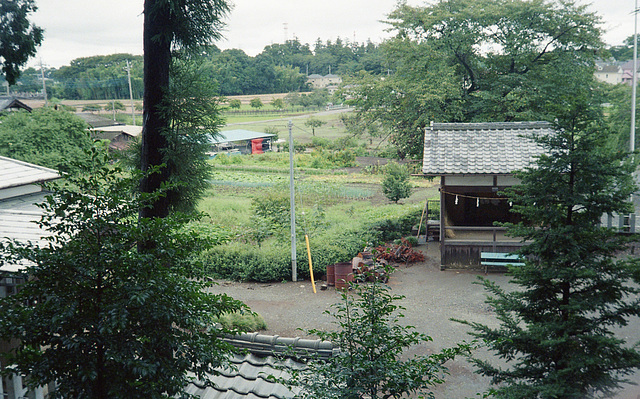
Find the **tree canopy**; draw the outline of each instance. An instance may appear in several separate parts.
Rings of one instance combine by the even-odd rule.
[[[10,85],[14,85],[20,74],[19,68],[26,63],[28,59],[36,54],[36,49],[40,44],[43,38],[43,30],[30,22],[28,18],[29,14],[36,11],[37,8],[34,0],[8,0],[0,2],[0,64],[6,80]]]
[[[70,171],[73,162],[86,159],[86,152],[92,145],[93,140],[91,139],[85,122],[70,112],[48,108],[38,108],[30,112],[12,112],[0,117],[0,155],[63,171]]]
[[[379,123],[392,133],[392,141],[397,144],[402,155],[419,156],[423,131],[430,121],[451,122],[541,120],[553,120],[554,115],[550,108],[563,92],[572,89],[563,85],[583,73],[592,75],[595,58],[603,45],[600,39],[599,17],[572,1],[557,2],[542,0],[441,0],[433,4],[415,7],[402,3],[390,14],[388,22],[396,35],[381,46],[393,73],[383,78],[367,74],[353,81],[353,103],[363,115]]]
[[[315,45],[316,52],[309,44],[302,44],[296,39],[288,40],[283,44],[274,44],[266,46],[262,52],[255,56],[250,56],[240,49],[226,49],[221,51],[214,45],[203,46],[198,56],[202,69],[201,73],[208,78],[216,81],[221,95],[227,96],[293,92],[307,90],[307,74],[328,74],[330,69],[334,74],[349,75],[364,70],[377,74],[386,71],[378,46],[372,42],[360,43],[353,43],[338,38],[337,40],[318,41]],[[142,56],[127,54],[111,54],[113,55],[85,57],[72,60],[70,64],[56,68],[44,68],[44,73],[47,80],[47,89],[53,97],[68,99],[82,99],[86,100],[120,98],[129,98],[126,69],[126,60],[131,60],[131,73],[134,98],[143,98],[143,69]],[[20,91],[37,92],[43,87],[38,78],[40,72],[28,67],[19,79]],[[344,54],[339,57],[333,54]]]

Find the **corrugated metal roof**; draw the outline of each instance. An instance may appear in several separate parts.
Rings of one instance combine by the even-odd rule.
[[[36,222],[40,220],[43,212],[33,211],[28,211],[9,209],[0,209],[0,242],[8,238],[22,242],[44,243],[42,237],[50,236],[51,232],[40,229]]]
[[[4,189],[14,187],[44,182],[56,179],[60,177],[57,171],[44,167],[4,157],[0,156],[0,189]]]
[[[423,173],[432,175],[467,174],[509,174],[531,165],[537,155],[542,152],[542,148],[534,141],[528,137],[532,134],[548,134],[552,132],[551,124],[547,122],[501,122],[497,123],[435,123],[431,126],[426,128],[424,146]]]
[[[93,130],[102,132],[119,133],[124,133],[134,137],[138,137],[142,132],[142,126],[132,125],[116,125],[114,126],[105,126],[101,127],[93,128]]]
[[[123,123],[114,121],[111,119],[95,114],[82,112],[74,114],[86,122],[90,127],[95,128],[107,126],[124,125]]]
[[[273,137],[276,135],[265,133],[239,129],[236,130],[232,130],[220,132],[220,136],[212,139],[210,143],[214,144],[228,142],[240,141],[249,140],[260,138],[268,138]]]

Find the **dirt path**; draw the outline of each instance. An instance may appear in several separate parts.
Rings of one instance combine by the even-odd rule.
[[[482,287],[476,284],[478,273],[471,272],[439,271],[438,243],[420,247],[427,256],[426,262],[407,267],[401,265],[388,281],[392,292],[406,297],[400,304],[406,308],[404,322],[431,336],[434,342],[412,349],[416,353],[428,353],[452,346],[464,340],[470,340],[467,327],[450,320],[455,318],[496,325],[496,319],[490,308],[484,303],[485,293]],[[216,292],[223,292],[243,301],[264,317],[268,326],[267,334],[286,336],[305,336],[304,331],[312,328],[328,330],[334,328],[331,316],[323,313],[334,303],[340,300],[340,294],[333,288],[313,294],[310,281],[266,284],[222,282],[212,290]],[[475,398],[477,393],[485,391],[489,386],[489,380],[475,374],[473,368],[463,359],[449,363],[450,375],[446,379],[446,383],[436,390],[436,399]],[[640,340],[640,320],[634,319],[630,325],[619,333],[632,343]],[[615,398],[622,399],[640,399],[640,387],[627,385]],[[490,274],[487,278],[503,286],[507,286],[508,278],[502,274]],[[630,376],[635,383],[640,383],[640,372]],[[483,357],[488,356],[487,351],[479,350],[477,354]]]

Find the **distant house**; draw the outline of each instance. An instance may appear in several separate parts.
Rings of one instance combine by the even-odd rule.
[[[511,252],[523,246],[519,239],[505,236],[505,229],[494,226],[494,222],[516,222],[518,215],[511,213],[509,201],[500,195],[501,190],[519,183],[513,172],[531,165],[537,155],[542,154],[542,149],[536,142],[526,137],[532,134],[549,134],[553,130],[548,122],[503,122],[499,123],[434,123],[425,130],[423,169],[424,176],[436,176],[440,178],[440,230],[441,262],[442,268],[480,265],[480,252]]]
[[[228,152],[230,151],[243,154],[258,154],[272,150],[272,139],[276,135],[240,129],[226,131],[220,132],[218,137],[212,138],[210,142],[212,146],[210,155],[214,156],[220,152]]]
[[[631,85],[633,80],[633,60],[631,60],[621,64],[622,74],[622,83],[626,84]],[[640,73],[640,62],[638,65],[638,70]]]
[[[315,89],[328,89],[330,93],[334,92],[342,82],[342,78],[338,75],[330,74],[324,76],[317,74],[312,74],[307,77],[307,82]]]
[[[31,113],[32,108],[27,105],[23,102],[14,97],[8,96],[0,96],[0,111],[8,111],[25,110]]]
[[[616,84],[623,83],[624,72],[622,67],[616,63],[596,63],[595,78],[600,81],[612,84]]]
[[[109,140],[109,151],[120,151],[126,149],[135,139],[141,135],[142,131],[142,126],[130,125],[117,125],[113,126],[108,126],[93,128],[92,131],[92,138],[100,140]]]
[[[2,175],[0,182],[0,241],[11,240],[16,240],[21,242],[44,243],[43,237],[47,236],[48,232],[41,230],[35,222],[39,220],[42,214],[42,210],[34,204],[44,202],[44,197],[47,193],[42,190],[40,183],[51,181],[61,177],[55,170],[0,156],[0,168]],[[27,397],[37,399],[43,399],[47,388],[38,388],[30,392],[23,386],[21,375],[0,377],[0,398],[17,399]],[[0,266],[0,297],[4,297],[15,293],[26,278],[22,270],[28,265],[21,263],[16,264],[6,263]],[[0,353],[5,352],[11,347],[0,341]]]

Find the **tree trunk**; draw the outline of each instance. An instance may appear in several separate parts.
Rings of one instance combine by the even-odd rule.
[[[167,28],[170,24],[170,13],[167,5],[159,0],[144,0],[144,29],[143,33],[144,63],[144,96],[143,127],[141,147],[141,170],[145,173],[155,166],[163,164],[162,149],[167,146],[167,141],[162,131],[168,127],[168,121],[162,114],[158,108],[169,85],[169,70],[171,59],[171,37],[167,32]],[[157,191],[169,176],[168,168],[162,168],[159,173],[154,173],[144,176],[141,181],[141,193],[151,193]],[[164,217],[168,215],[168,199],[164,196],[154,201],[150,206],[140,209],[140,217]]]

